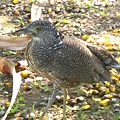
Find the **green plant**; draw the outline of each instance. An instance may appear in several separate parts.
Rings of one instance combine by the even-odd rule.
[[[81,108],[77,113],[77,114],[81,116],[76,119],[77,120],[83,120],[89,116],[83,111],[82,110]]]
[[[40,86],[40,88],[45,92],[47,92],[52,91],[50,90],[52,89],[47,86]]]
[[[0,106],[0,111],[1,111],[5,110],[5,106]]]
[[[82,91],[83,90],[79,89],[78,88],[77,93],[82,93]]]
[[[7,55],[15,55],[16,53],[17,52],[9,51],[5,51],[4,54]]]
[[[24,107],[26,105],[21,103],[24,99],[24,97],[19,97],[21,98],[17,99],[12,108],[10,112],[11,113],[15,113],[21,110],[19,110],[20,107]]]
[[[116,115],[114,120],[119,120],[120,118],[120,113]]]

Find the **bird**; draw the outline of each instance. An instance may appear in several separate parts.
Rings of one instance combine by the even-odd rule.
[[[56,93],[59,86],[63,91],[63,115],[62,119],[65,120],[66,118],[66,105],[67,89],[75,87],[81,84],[82,83],[95,83],[101,81],[107,81],[111,82],[112,81],[110,76],[109,69],[111,67],[115,68],[119,68],[120,64],[116,61],[112,54],[105,49],[96,45],[93,45],[75,37],[76,36],[68,36],[61,33],[55,26],[55,25],[47,20],[43,20],[39,19],[41,20],[37,20],[30,23],[26,26],[15,31],[14,34],[27,34],[31,36],[32,37],[31,41],[27,44],[25,55],[28,63],[30,67],[31,68],[39,75],[43,77],[47,78],[54,83],[53,92],[47,104],[45,109],[40,118],[40,120],[42,120],[45,116],[55,99],[57,93]]]

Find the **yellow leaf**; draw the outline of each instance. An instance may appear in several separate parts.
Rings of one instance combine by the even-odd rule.
[[[88,38],[88,37],[85,33],[84,36],[83,34],[81,38],[84,40],[87,40]]]
[[[12,83],[11,82],[7,82],[4,84],[8,87],[11,87],[12,85]]]
[[[14,14],[19,15],[21,13],[16,9],[14,9],[13,12]]]
[[[18,117],[14,119],[12,120],[22,120],[22,118]]]
[[[116,17],[120,17],[120,13],[116,12],[116,16],[115,14]]]
[[[109,99],[105,99],[99,102],[99,104],[103,106],[107,106],[109,101],[111,101]]]
[[[88,94],[92,94],[94,91],[95,90],[91,89],[88,91]]]
[[[109,36],[107,33],[102,35],[103,38],[107,38],[108,40]]]
[[[120,79],[118,80],[116,80],[116,85],[119,86],[120,86]]]
[[[85,41],[89,43],[91,42],[94,42],[95,41],[93,37],[91,36],[89,36],[87,40]]]
[[[13,0],[13,4],[17,4],[19,1],[20,0]]]
[[[96,83],[95,88],[99,88],[101,84],[100,83]]]
[[[9,107],[10,103],[11,102],[6,102],[6,106]]]
[[[95,103],[96,102],[100,102],[101,100],[101,98],[94,98]]]
[[[20,72],[21,76],[24,77],[28,77],[28,76],[30,72],[28,70],[24,70]]]
[[[105,86],[108,87],[110,86],[110,82],[106,81],[105,82]]]
[[[113,76],[117,78],[118,80],[119,78],[119,77],[115,70],[113,69],[111,69],[110,72],[111,76],[113,77]]]
[[[116,59],[120,64],[120,57],[119,57],[117,58]]]
[[[120,31],[118,29],[114,29],[113,31],[114,33],[118,33]]]
[[[32,19],[29,19],[28,21],[29,23],[32,22]]]
[[[115,92],[115,86],[114,85],[110,85],[109,89],[113,92]]]
[[[83,108],[81,109],[85,109],[86,110],[90,108],[90,105],[86,105],[81,107]]]
[[[47,10],[49,14],[50,13],[52,12],[52,8],[48,8]]]
[[[109,46],[108,49],[109,51],[113,51],[114,49],[114,47],[113,46]]]
[[[120,45],[117,47],[120,52]]]
[[[108,94],[110,92],[109,88],[105,90],[105,94]]]
[[[119,79],[114,76],[110,77],[115,80],[117,80]]]
[[[70,100],[70,96],[68,94],[66,99],[67,101]]]
[[[106,39],[103,44],[107,46],[112,46],[112,43],[107,39]]]
[[[28,86],[24,85],[23,88],[25,90],[27,90]]]
[[[37,88],[39,88],[39,84],[35,84],[35,88],[39,89]]]

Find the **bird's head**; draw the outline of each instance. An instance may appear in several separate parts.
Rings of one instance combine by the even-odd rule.
[[[56,30],[55,26],[53,24],[46,20],[39,20],[32,22],[28,25],[25,27],[15,31],[15,32],[12,33],[14,34],[18,33],[19,34],[27,34],[32,36],[36,36],[39,35],[40,32],[43,31],[41,32],[50,31]]]

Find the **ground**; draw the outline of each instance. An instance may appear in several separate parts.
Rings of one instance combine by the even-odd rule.
[[[50,18],[51,20],[62,33],[68,35],[73,35],[86,41],[92,44],[96,44],[103,47],[113,54],[116,59],[120,61],[120,25],[120,11],[119,13],[120,2],[114,0],[97,2],[99,1],[80,1],[80,4],[77,0],[68,2],[57,0],[55,3],[51,4],[46,3],[42,4],[36,4],[42,7],[42,11],[41,18]],[[119,120],[120,118],[120,70],[110,69],[111,73],[111,76],[113,80],[112,84],[106,83],[86,84],[82,84],[76,88],[70,89],[69,91],[69,95],[67,99],[67,120]],[[23,76],[23,82],[20,89],[17,99],[7,119],[10,120],[26,120],[37,120],[41,113],[41,111],[47,103],[48,99],[52,93],[53,83],[45,78],[39,76],[27,66],[24,69],[21,65],[17,68],[18,72],[28,70],[29,72],[27,76]],[[18,2],[14,0],[0,0],[0,35],[3,35],[3,33],[9,32],[12,30],[18,29],[28,24],[31,20],[30,10],[32,4],[30,0],[19,0]],[[0,119],[7,109],[8,102],[10,102],[12,91],[12,75],[0,73]],[[62,102],[63,98],[61,89],[58,89],[56,99],[53,105],[49,110],[44,120],[57,120],[61,119],[62,115],[62,109],[63,107]],[[19,61],[25,60],[24,54],[25,50],[17,51],[12,51],[4,49],[0,49],[0,57],[5,57],[9,59],[18,65]],[[41,1],[37,1],[38,3]]]

